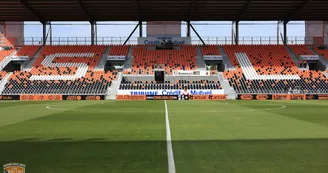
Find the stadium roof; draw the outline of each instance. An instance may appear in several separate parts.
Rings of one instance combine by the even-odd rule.
[[[328,0],[0,0],[0,21],[140,21],[138,20],[147,21],[256,21],[283,20],[287,21],[294,20],[327,20],[328,12]]]

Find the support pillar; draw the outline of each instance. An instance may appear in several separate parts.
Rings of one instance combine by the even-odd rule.
[[[232,26],[231,31],[232,32],[231,35],[232,33],[231,38],[231,44],[234,44],[234,39],[235,41],[234,37],[235,39],[234,34],[234,23],[236,22],[232,21],[232,25],[230,26]]]
[[[288,42],[287,37],[287,21],[284,21],[284,45],[287,45]]]
[[[235,40],[236,38],[235,42],[237,46],[239,43],[239,21],[237,21],[235,22],[236,26],[236,37]]]
[[[50,26],[49,30],[50,34],[49,40],[50,38],[50,45],[52,45],[52,26],[51,22],[49,22],[49,28]]]
[[[279,45],[280,39],[280,21],[278,21],[277,26],[277,45]]]
[[[93,21],[90,22],[91,26],[91,45],[94,45],[95,41],[94,37],[95,39],[94,35],[95,33],[94,30],[95,32],[95,27],[94,26],[95,22]]]
[[[190,37],[191,36],[190,32],[190,28],[189,23],[191,22],[187,22],[187,37]]]
[[[47,35],[46,37],[46,26],[47,22],[43,21],[45,22],[42,22],[43,28],[43,32],[42,37],[43,35],[42,39],[43,37],[42,41],[43,41],[42,45],[45,46],[46,44],[47,37],[46,39]]]

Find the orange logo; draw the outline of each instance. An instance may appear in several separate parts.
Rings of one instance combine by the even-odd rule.
[[[81,100],[82,99],[81,96],[77,96],[77,98],[76,96],[77,100]]]
[[[253,95],[249,95],[245,94],[246,95],[241,95],[240,99],[241,98],[243,100],[252,100],[253,99]]]
[[[0,100],[2,100],[2,96],[0,96]]]
[[[4,173],[25,173],[25,167],[27,167],[23,164],[17,163],[9,163],[4,165],[3,164],[4,169]]]

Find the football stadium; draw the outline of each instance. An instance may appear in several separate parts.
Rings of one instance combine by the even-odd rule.
[[[46,0],[0,0],[0,165],[4,173],[79,173],[83,172],[94,173],[300,173],[327,173],[328,167],[328,2],[324,0],[214,0],[210,1],[192,0]],[[276,22],[272,29],[277,31],[277,36],[245,37],[240,35],[244,22],[260,22]],[[56,37],[52,30],[60,22],[72,24],[85,21],[90,34],[83,37]],[[133,22],[132,30],[125,37],[98,37],[98,28],[106,22]],[[219,37],[221,30],[216,28],[213,37],[204,36],[197,25],[206,28],[210,22],[227,22],[231,36]],[[296,37],[287,35],[292,22],[303,22],[304,36]],[[28,37],[24,36],[30,21],[38,23],[42,37]],[[77,32],[70,28],[60,32]]]

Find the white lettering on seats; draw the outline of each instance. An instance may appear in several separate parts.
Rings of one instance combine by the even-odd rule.
[[[46,57],[42,62],[41,64],[44,66],[53,67],[79,67],[74,75],[32,75],[30,78],[30,80],[72,80],[77,79],[83,77],[87,73],[88,69],[88,65],[84,63],[73,63],[69,62],[65,63],[53,63],[53,60],[57,57],[93,57],[94,55],[94,53],[55,53],[57,54],[53,54],[46,56]]]
[[[284,80],[291,80],[293,79],[298,80],[301,78],[297,75],[259,75],[254,68],[248,57],[246,53],[235,53],[237,60],[238,60],[244,74],[246,79],[249,80],[277,80],[275,79]]]

